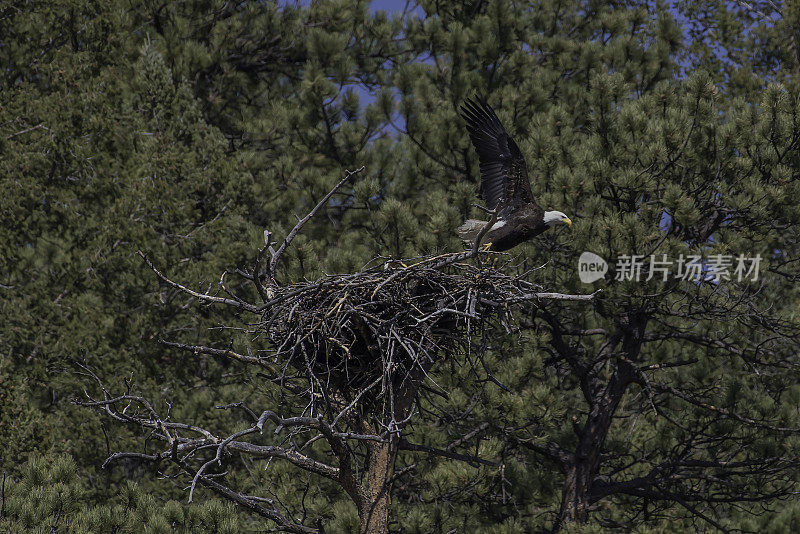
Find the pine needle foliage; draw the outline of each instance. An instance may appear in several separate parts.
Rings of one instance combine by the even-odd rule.
[[[798,204],[798,12],[796,4],[757,0],[745,2],[420,1],[391,12],[376,11],[366,2],[169,2],[69,0],[11,0],[0,7],[0,273],[0,472],[6,490],[0,528],[14,532],[214,529],[263,530],[264,519],[222,505],[203,487],[188,505],[177,467],[131,459],[100,467],[113,450],[156,454],[146,434],[71,403],[94,381],[81,366],[92,369],[110,389],[125,391],[129,382],[161,412],[227,437],[258,422],[235,404],[256,399],[260,407],[290,406],[274,384],[238,361],[160,343],[258,350],[248,333],[222,326],[242,323],[242,312],[202,305],[165,281],[157,282],[135,251],[143,250],[164,275],[199,293],[216,286],[223,271],[228,289],[252,303],[261,298],[255,286],[235,273],[252,271],[252,252],[263,245],[265,227],[279,242],[349,168],[366,167],[360,181],[332,196],[284,254],[276,282],[281,287],[357,272],[376,257],[400,272],[395,259],[460,252],[455,230],[464,219],[485,216],[475,207],[479,166],[457,111],[465,97],[485,95],[526,156],[535,195],[544,208],[565,211],[576,224],[518,248],[504,272],[552,291],[576,295],[604,289],[590,304],[549,303],[517,311],[518,328],[485,342],[482,365],[443,359],[427,373],[437,387],[420,392],[419,412],[403,436],[407,443],[451,456],[399,450],[390,508],[391,530],[407,532],[654,531],[793,532],[798,521],[797,474]],[[261,494],[286,504],[285,515],[333,533],[359,529],[359,509],[334,483],[300,474],[292,465],[230,462],[227,479],[248,496]],[[618,257],[637,254],[671,258],[761,255],[759,281],[616,280]],[[605,280],[583,285],[575,273],[579,256],[589,250],[611,264]],[[72,459],[72,478],[50,469]],[[452,455],[488,460],[471,464]]]

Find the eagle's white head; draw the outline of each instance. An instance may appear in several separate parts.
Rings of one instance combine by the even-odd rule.
[[[557,224],[566,224],[570,226],[572,225],[572,221],[562,212],[558,211],[546,211],[543,218],[545,224],[549,227],[553,226]]]

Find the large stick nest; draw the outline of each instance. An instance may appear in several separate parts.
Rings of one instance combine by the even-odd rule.
[[[273,303],[263,314],[260,327],[277,351],[276,361],[288,364],[311,375],[322,384],[333,386],[348,397],[378,384],[397,383],[410,375],[421,378],[433,362],[440,358],[469,351],[471,338],[491,318],[506,324],[508,303],[533,299],[538,287],[518,277],[513,277],[491,268],[479,261],[475,264],[463,261],[470,253],[461,253],[429,258],[409,266],[398,262],[389,262],[381,266],[352,274],[329,276],[319,281],[298,283],[276,289]]]
[[[355,171],[350,171],[294,226],[275,251],[270,232],[264,231],[265,244],[255,257],[252,274],[236,271],[253,282],[264,304],[258,305],[244,301],[224,286],[224,273],[219,284],[230,298],[199,293],[167,278],[140,252],[145,261],[164,282],[206,303],[223,304],[236,309],[261,314],[256,330],[268,339],[274,363],[282,367],[282,372],[259,356],[237,354],[230,350],[165,342],[192,351],[226,356],[267,367],[272,378],[296,393],[310,394],[312,405],[320,397],[330,400],[329,390],[336,389],[338,400],[352,399],[348,406],[394,397],[384,394],[410,379],[411,384],[402,391],[414,391],[436,359],[471,351],[471,341],[477,329],[484,333],[492,330],[483,328],[494,318],[508,330],[511,316],[508,307],[510,303],[545,299],[590,300],[594,295],[568,295],[538,292],[539,287],[525,280],[526,273],[515,277],[487,266],[487,254],[479,250],[481,239],[497,219],[497,210],[489,211],[491,218],[477,237],[470,251],[423,258],[407,263],[392,261],[351,274],[337,275],[311,282],[299,282],[283,286],[276,283],[275,272],[281,257],[301,229],[351,176],[364,170],[363,166]],[[309,379],[311,388],[299,387],[291,378]],[[286,374],[290,366],[299,372],[293,377]],[[272,259],[264,262],[268,251]]]

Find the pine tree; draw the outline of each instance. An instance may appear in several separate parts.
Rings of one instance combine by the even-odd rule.
[[[3,356],[0,369],[3,384],[2,441],[7,444],[2,457],[3,473],[17,477],[25,460],[39,454],[70,454],[79,462],[83,474],[96,482],[86,486],[87,500],[101,500],[117,481],[138,471],[135,465],[110,475],[99,475],[102,455],[113,443],[132,438],[124,433],[106,434],[106,425],[70,404],[81,390],[78,362],[117,377],[133,374],[152,377],[143,386],[159,391],[165,383],[172,385],[165,393],[177,399],[196,397],[190,390],[198,372],[219,376],[223,371],[204,362],[187,367],[157,344],[162,330],[212,324],[214,320],[182,309],[184,303],[163,301],[157,310],[141,307],[160,295],[141,278],[141,265],[134,253],[141,246],[166,263],[193,264],[220,243],[230,242],[219,255],[223,264],[235,263],[243,249],[237,240],[251,232],[248,220],[237,214],[251,197],[239,159],[227,157],[225,138],[206,123],[186,84],[176,80],[154,46],[130,34],[124,5],[108,4],[70,14],[69,5],[46,3],[34,9],[13,9],[3,22],[5,36],[25,35],[20,43],[38,39],[51,46],[5,48],[3,88],[2,178],[7,193],[3,199]],[[202,268],[191,271],[197,282],[208,274]]]
[[[145,490],[164,499],[185,496],[168,485],[154,483],[147,468],[132,462],[101,474],[99,468],[106,454],[136,440],[135,436],[70,404],[86,384],[79,365],[85,365],[114,382],[135,376],[138,388],[198,414],[227,398],[231,403],[253,394],[253,382],[229,380],[239,371],[210,357],[189,357],[158,342],[179,332],[201,333],[222,319],[211,311],[193,309],[165,288],[155,288],[135,252],[141,248],[169,270],[176,268],[196,287],[245,262],[267,225],[277,231],[341,173],[342,163],[363,156],[365,145],[381,135],[374,108],[361,109],[348,85],[357,77],[374,84],[381,80],[381,58],[361,49],[392,44],[392,24],[384,18],[367,18],[364,4],[320,3],[311,10],[249,4],[221,10],[216,3],[154,7],[143,3],[20,3],[3,11],[2,33],[11,46],[2,48],[2,177],[7,192],[3,201],[3,349],[0,363],[2,442],[9,444],[2,457],[2,470],[10,480],[19,479],[25,459],[64,453],[76,458],[81,473],[94,482],[85,486],[87,502],[105,502],[122,478],[139,478]],[[293,276],[315,276],[320,272],[319,245],[331,236],[327,225],[319,225],[305,261],[295,257]],[[352,28],[361,33],[356,52],[345,48]],[[340,262],[355,264],[369,253],[339,255]],[[255,58],[258,50],[278,50],[277,57]],[[286,494],[302,494],[286,483]],[[198,384],[219,388],[212,395]]]
[[[0,514],[0,528],[5,532],[53,532],[60,533],[83,532],[89,534],[113,532],[131,532],[144,531],[162,533],[188,533],[211,532],[217,534],[230,534],[241,532],[242,524],[232,505],[211,499],[199,506],[191,507],[174,500],[161,504],[134,482],[126,482],[116,491],[107,495],[101,505],[87,507],[84,500],[88,491],[78,475],[74,461],[69,457],[60,456],[49,465],[37,458],[33,458],[21,466],[22,477],[17,481],[11,478],[3,478],[3,508]]]
[[[505,272],[526,272],[529,281],[569,294],[604,289],[590,311],[572,303],[535,305],[487,348],[482,361],[453,362],[431,369],[432,385],[405,440],[472,460],[400,451],[390,517],[402,531],[514,531],[616,528],[681,532],[699,527],[790,532],[797,521],[796,480],[797,219],[797,8],[789,2],[693,3],[483,2],[420,2],[416,10],[390,16],[371,11],[367,3],[328,0],[297,7],[277,3],[13,2],[0,10],[0,178],[4,186],[0,230],[0,439],[7,500],[0,525],[23,533],[52,522],[63,531],[121,525],[169,531],[256,529],[257,520],[216,503],[184,505],[185,493],[160,479],[145,463],[130,461],[102,471],[99,467],[110,452],[135,448],[143,436],[70,404],[87,384],[82,364],[116,387],[132,376],[140,393],[171,405],[173,417],[229,430],[230,419],[212,407],[254,398],[278,407],[285,399],[235,362],[207,355],[189,355],[158,341],[249,343],[244,335],[213,328],[240,318],[192,303],[167,285],[158,286],[135,252],[143,249],[164,272],[201,291],[217,283],[221,272],[247,269],[266,228],[279,240],[347,170],[365,165],[365,178],[333,199],[288,250],[279,275],[282,283],[356,271],[377,255],[393,259],[459,250],[455,229],[465,217],[477,217],[477,162],[457,110],[473,94],[485,95],[526,155],[535,193],[543,207],[565,211],[576,221],[571,230],[549,233],[515,250]],[[320,518],[327,532],[353,531],[359,518],[354,506],[334,488],[275,464],[268,472],[235,466],[227,476],[245,492],[273,488],[292,513]],[[620,256],[762,256],[760,283],[613,280]],[[579,283],[575,264],[584,250],[608,259],[612,272],[591,286]],[[376,100],[365,105],[354,86],[368,87]],[[124,489],[123,479],[137,480],[136,490]]]
[[[797,323],[782,305],[780,295],[796,295],[783,278],[766,275],[764,293],[736,283],[644,283],[647,267],[640,283],[608,280],[592,314],[569,306],[534,307],[522,336],[498,342],[488,368],[514,392],[463,387],[471,382],[451,368],[439,382],[452,396],[441,418],[437,446],[468,443],[506,458],[506,470],[483,474],[463,468],[457,476],[427,475],[421,487],[449,488],[445,518],[436,528],[453,528],[462,516],[556,530],[572,522],[600,521],[603,525],[623,527],[668,518],[682,530],[697,520],[725,529],[740,523],[738,507],[758,514],[747,502],[769,501],[791,490],[796,464],[792,461],[797,423],[790,411],[791,401],[782,395],[797,380],[791,359]],[[398,71],[411,150],[438,170],[424,174],[446,180],[462,159],[472,166],[467,139],[450,135],[458,104],[473,91],[485,92],[527,157],[536,193],[545,209],[562,209],[576,216],[573,232],[546,236],[522,250],[523,266],[546,265],[534,278],[570,293],[581,288],[574,269],[581,251],[589,250],[611,259],[626,255],[756,255],[781,265],[789,281],[796,275],[785,260],[794,256],[796,209],[783,207],[782,197],[795,194],[796,93],[779,86],[768,87],[759,102],[727,99],[703,71],[685,80],[675,80],[681,40],[678,26],[665,10],[652,20],[642,9],[574,4],[515,10],[511,3],[496,2],[465,7],[456,3],[428,5],[426,23],[410,23],[406,31],[435,55],[430,64]],[[766,470],[771,465],[770,477],[757,478],[750,469]],[[464,501],[464,511],[453,512],[453,499]],[[469,509],[478,502],[486,507],[480,514]],[[431,501],[437,512],[445,505]]]

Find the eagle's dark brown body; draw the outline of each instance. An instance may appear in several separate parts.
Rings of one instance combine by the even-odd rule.
[[[529,240],[547,230],[548,226],[544,223],[542,209],[536,210],[529,210],[529,213],[517,215],[512,219],[506,222],[500,226],[489,230],[486,235],[484,241],[491,244],[490,250],[501,252],[512,248],[522,242]]]

